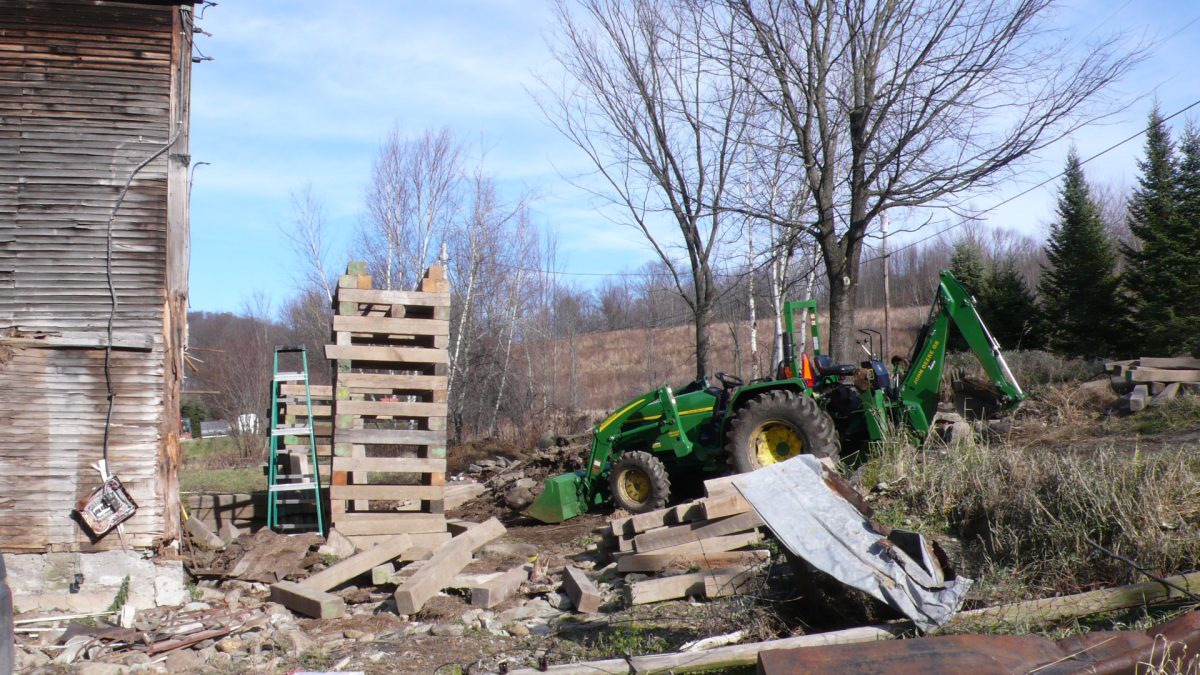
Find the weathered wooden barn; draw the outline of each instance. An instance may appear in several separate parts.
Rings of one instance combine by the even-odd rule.
[[[189,243],[188,198],[190,72],[192,63],[193,8],[190,2],[108,2],[97,0],[5,0],[0,8],[0,552],[25,553],[119,549],[123,545],[116,531],[94,543],[71,516],[76,504],[101,484],[95,464],[107,453],[109,470],[124,483],[139,509],[124,525],[124,545],[145,550],[174,541],[178,533],[179,396],[185,343]]]

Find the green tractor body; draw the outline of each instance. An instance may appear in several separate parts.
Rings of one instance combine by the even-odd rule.
[[[879,442],[891,424],[904,427],[922,439],[929,433],[938,401],[949,325],[957,325],[1008,408],[1017,406],[1024,396],[974,308],[973,301],[948,271],[942,273],[930,317],[913,347],[910,369],[892,373],[878,360],[836,366],[821,354],[815,301],[787,301],[784,314],[783,357],[773,377],[747,383],[717,372],[718,387],[704,378],[677,390],[665,386],[630,400],[595,427],[587,463],[581,470],[551,478],[525,514],[547,523],[558,523],[610,503],[635,513],[664,507],[669,497],[671,477],[750,471],[805,452],[836,458],[843,442]],[[794,315],[800,311],[810,339],[797,335]]]

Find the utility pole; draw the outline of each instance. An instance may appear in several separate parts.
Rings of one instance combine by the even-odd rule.
[[[890,344],[890,291],[888,237],[888,215],[886,210],[880,214],[881,222],[884,302],[884,320],[883,343],[881,358],[886,364],[889,358]]]

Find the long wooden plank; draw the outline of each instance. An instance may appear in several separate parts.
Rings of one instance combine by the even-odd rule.
[[[407,550],[412,547],[412,540],[405,534],[398,534],[389,540],[379,544],[339,562],[331,567],[307,578],[300,583],[305,586],[317,590],[326,591],[359,575],[370,571],[373,567],[398,558]],[[341,523],[337,527],[345,535]]]
[[[339,415],[347,414],[371,416],[414,417],[445,417],[447,413],[447,402],[416,402],[343,400],[337,402],[337,411]]]
[[[335,485],[330,486],[330,498],[337,500],[435,500],[441,498],[443,490],[442,486],[401,485]]]
[[[358,513],[352,512],[338,516],[337,527],[345,536],[395,534],[400,533],[411,534],[445,532],[448,528],[443,514],[411,513],[396,512],[382,513]]]
[[[756,564],[770,558],[770,552],[765,550],[754,550],[750,551],[731,551],[684,554],[673,554],[649,553],[624,556],[617,560],[617,572],[656,572],[674,569],[681,570],[692,569],[705,570],[719,569]]]
[[[398,445],[444,445],[446,437],[446,431],[407,430],[385,429],[337,429],[335,442],[366,445],[373,444]]]
[[[444,349],[413,347],[398,347],[365,345],[325,345],[326,358],[331,360],[346,359],[357,361],[388,363],[423,364],[449,364],[448,352]]]
[[[390,458],[384,457],[338,457],[333,460],[338,471],[358,471],[404,473],[422,473],[445,472],[447,467],[447,460],[443,458],[427,458],[405,457]]]
[[[764,524],[755,512],[749,512],[714,521],[702,521],[645,533],[635,537],[635,547],[638,552],[646,552],[692,542],[697,542],[712,537],[738,533],[759,527]]]
[[[337,377],[338,387],[346,387],[356,391],[362,388],[412,390],[446,390],[448,383],[448,377],[438,375],[410,375],[367,373],[339,373]]]
[[[626,592],[629,604],[637,605],[695,596],[702,596],[705,591],[705,581],[711,578],[724,579],[733,574],[740,573],[742,570],[712,570],[712,571],[689,573],[635,582],[627,585]]]
[[[1186,357],[1172,358],[1150,357],[1142,357],[1136,361],[1136,367],[1160,368],[1165,369],[1200,369],[1200,359]]]
[[[333,331],[341,332],[364,333],[382,335],[404,335],[429,336],[448,335],[449,324],[445,321],[434,319],[393,318],[385,317],[354,316],[337,315],[333,319]]]
[[[1161,382],[1174,382],[1195,383],[1200,382],[1200,370],[1180,370],[1153,368],[1138,366],[1126,370],[1126,381],[1138,383]]]
[[[704,519],[715,519],[747,512],[751,510],[751,506],[740,493],[735,492],[718,497],[703,500]]]
[[[454,538],[436,550],[425,565],[396,589],[394,596],[398,612],[402,614],[412,614],[420,610],[429,599],[443,588],[469,563],[475,550],[503,535],[507,529],[494,517]]]
[[[338,301],[385,305],[403,305],[445,307],[450,306],[450,293],[443,293],[421,292],[396,290],[340,288],[337,292]]]

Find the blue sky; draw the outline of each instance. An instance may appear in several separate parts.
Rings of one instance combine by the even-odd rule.
[[[278,306],[291,291],[295,262],[278,229],[291,220],[290,194],[309,182],[323,203],[337,246],[344,245],[361,216],[364,190],[379,143],[394,126],[407,135],[445,126],[485,155],[485,166],[509,198],[532,190],[534,222],[558,237],[560,268],[571,273],[604,274],[630,269],[652,257],[638,233],[599,216],[589,197],[565,179],[588,170],[586,159],[545,122],[527,90],[538,88],[535,73],[555,75],[542,34],[552,28],[550,3],[518,0],[422,2],[228,0],[207,9],[198,24],[213,37],[198,36],[197,47],[215,60],[193,66],[191,154],[196,167],[192,198],[191,308],[209,311],[237,311],[253,293],[266,293]],[[1141,129],[1154,95],[1165,112],[1173,112],[1200,97],[1200,6],[1191,0],[1077,0],[1062,4],[1057,21],[1082,39],[1113,31],[1157,45],[1148,58],[1113,93],[1130,106],[1104,124],[1082,130],[1072,138],[1084,158]],[[1055,182],[990,213],[986,224],[1041,235],[1053,212]],[[974,208],[984,209],[1060,171],[1066,151],[1065,144],[1046,150],[1003,190],[972,198]],[[1127,186],[1135,181],[1139,139],[1085,167],[1092,181]],[[599,276],[578,276],[578,283],[593,283]]]

